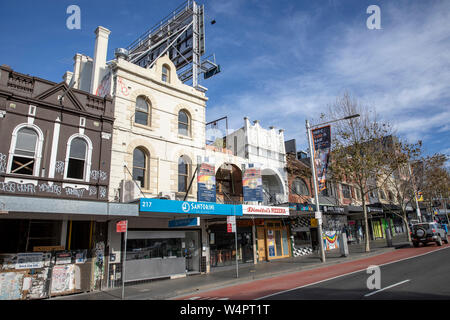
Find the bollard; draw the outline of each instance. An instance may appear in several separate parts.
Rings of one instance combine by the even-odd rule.
[[[344,232],[345,233],[341,233],[339,237],[339,245],[342,257],[346,257],[349,255],[347,239],[346,233]]]

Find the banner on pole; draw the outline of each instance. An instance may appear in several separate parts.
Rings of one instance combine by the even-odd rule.
[[[253,168],[245,168],[243,175],[243,191],[244,201],[256,201],[261,202],[263,201],[262,182],[261,172],[260,168],[251,167]]]
[[[319,192],[326,189],[326,176],[329,162],[329,158],[331,145],[331,133],[330,126],[326,126],[312,130],[312,136],[314,147],[314,160],[316,168],[318,185]]]

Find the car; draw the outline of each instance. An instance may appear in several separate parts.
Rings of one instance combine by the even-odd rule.
[[[425,245],[430,242],[435,242],[438,246],[442,246],[442,242],[448,244],[448,235],[446,229],[441,225],[435,222],[428,222],[426,223],[421,223],[413,224],[411,231],[411,236],[414,247],[418,247],[422,243]]]

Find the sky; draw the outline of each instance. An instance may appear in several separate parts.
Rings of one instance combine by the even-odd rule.
[[[296,139],[298,149],[307,150],[305,119],[315,122],[335,100],[346,92],[374,110],[382,120],[391,123],[400,137],[412,143],[422,139],[424,154],[444,153],[450,156],[450,1],[444,0],[369,0],[323,0],[317,1],[280,0],[198,0],[199,4],[205,4],[206,40],[206,55],[214,54],[222,72],[211,78],[201,81],[201,85],[208,88],[207,121],[227,116],[230,130],[243,127],[245,115],[250,121],[259,120],[264,129],[272,126],[284,130],[285,140]],[[114,59],[114,48],[125,47],[184,2],[180,0],[92,1],[61,0],[11,1],[0,0],[0,35],[2,40],[0,63],[10,65],[15,71],[59,82],[66,71],[73,71],[73,57],[77,52],[93,56],[95,41],[94,29],[100,25],[110,29],[108,59]],[[66,22],[70,15],[66,11],[70,5],[78,5],[81,10],[81,29],[67,29]],[[366,22],[374,13],[366,11],[371,4],[380,7],[380,29],[369,29]]]

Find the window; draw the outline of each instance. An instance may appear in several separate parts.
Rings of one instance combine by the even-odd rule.
[[[147,160],[147,156],[145,152],[141,149],[140,148],[136,148],[133,153],[133,180],[139,181],[139,186],[143,188],[147,187],[146,186],[146,182]]]
[[[189,117],[187,112],[183,110],[180,110],[178,116],[178,133],[182,135],[189,136]]]
[[[136,101],[135,116],[135,123],[146,125],[150,125],[150,108],[146,98],[142,96],[139,96]]]
[[[178,161],[178,192],[187,192],[188,184],[188,173],[189,175],[188,168],[188,162],[182,157],[180,157]]]
[[[350,186],[343,184],[342,185],[342,189],[343,197],[346,198],[350,199],[351,197],[351,195]]]
[[[293,191],[298,195],[309,195],[309,192],[306,184],[304,181],[304,180],[298,178],[293,181]]]
[[[85,166],[87,153],[87,144],[85,140],[81,138],[74,138],[70,145],[70,150],[68,162],[67,174],[67,178],[78,179],[84,179]]]
[[[388,191],[388,196],[390,201],[394,201],[394,194],[390,191]]]
[[[170,82],[170,69],[167,65],[163,65],[162,68],[162,81],[165,82]]]
[[[381,199],[386,200],[386,196],[384,191],[382,190],[378,191],[380,192],[380,195]]]
[[[18,131],[17,136],[13,157],[11,167],[10,173],[22,174],[27,175],[33,175],[36,161],[36,150],[38,139],[38,135],[36,131],[28,127],[24,127]]]

